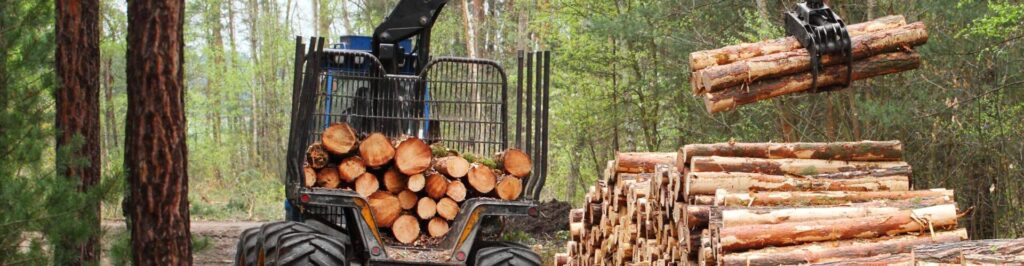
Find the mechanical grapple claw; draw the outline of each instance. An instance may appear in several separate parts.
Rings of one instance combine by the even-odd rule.
[[[821,62],[821,55],[841,55],[846,59],[847,69],[846,82],[836,87],[841,88],[847,87],[852,82],[852,43],[844,21],[821,0],[809,0],[798,4],[792,10],[785,13],[785,27],[788,35],[794,36],[810,54],[812,63],[812,91],[818,91],[817,82],[818,75],[823,69]]]

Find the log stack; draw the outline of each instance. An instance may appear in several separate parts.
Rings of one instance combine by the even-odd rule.
[[[305,186],[314,189],[334,189],[351,190],[366,198],[374,217],[375,223],[384,235],[401,244],[434,243],[448,233],[450,224],[457,216],[464,202],[469,199],[484,197],[510,201],[517,200],[522,196],[523,185],[530,176],[532,161],[526,154],[516,149],[508,149],[487,159],[477,155],[463,154],[437,146],[432,146],[415,137],[390,138],[381,133],[372,133],[359,137],[347,123],[330,124],[323,132],[320,141],[310,145],[307,151],[304,172]]]
[[[847,81],[847,66],[845,57],[828,55],[821,57],[822,68],[817,77],[817,88],[812,88],[811,57],[793,36],[779,39],[735,45],[718,49],[693,52],[690,56],[691,78],[693,93],[704,98],[708,111],[713,113],[730,110],[739,106],[793,93],[829,91]],[[858,80],[916,69],[921,63],[920,55],[912,49],[928,42],[928,33],[923,22],[908,23],[903,16],[890,16],[863,23],[850,25],[848,29],[852,43],[853,65],[851,80]]]

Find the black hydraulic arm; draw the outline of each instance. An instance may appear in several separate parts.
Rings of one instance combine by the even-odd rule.
[[[396,74],[400,60],[404,59],[398,43],[407,39],[418,36],[414,50],[417,56],[416,62],[404,62],[415,64],[416,72],[419,72],[429,59],[430,32],[443,7],[447,4],[448,0],[401,0],[386,19],[374,30],[372,44],[372,53],[379,58],[385,69],[389,74]]]
[[[817,91],[817,76],[823,68],[820,62],[821,56],[826,54],[841,55],[846,61],[847,69],[846,82],[839,87],[845,87],[849,85],[852,78],[852,43],[844,21],[822,0],[807,0],[806,2],[798,3],[792,11],[786,12],[785,17],[785,27],[788,34],[795,37],[810,54],[812,63],[812,90]]]

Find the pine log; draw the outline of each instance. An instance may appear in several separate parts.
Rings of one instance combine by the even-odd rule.
[[[402,191],[407,189],[407,177],[398,170],[397,167],[391,167],[384,173],[383,178],[384,188],[389,192],[396,194]]]
[[[323,145],[319,143],[314,143],[307,148],[306,155],[306,161],[307,165],[315,169],[320,169],[327,166],[329,159],[329,155],[324,149]]]
[[[397,219],[401,212],[399,199],[395,196],[389,193],[383,191],[379,191],[372,194],[368,197],[368,203],[374,216],[374,220],[378,228],[390,228],[394,221]]]
[[[457,202],[461,202],[465,200],[467,193],[467,189],[463,183],[459,180],[455,180],[447,184],[448,186],[445,195],[453,200]]]
[[[869,202],[880,200],[917,200],[937,198],[954,199],[953,190],[937,189],[930,190],[904,191],[851,192],[769,192],[747,193],[728,193],[723,190],[717,191],[713,204],[721,206],[803,206],[826,205],[837,205],[849,203]]]
[[[784,95],[811,90],[813,78],[811,73],[801,73],[789,76],[758,81],[742,87],[737,87],[719,92],[705,93],[705,104],[709,113],[713,113],[730,110],[740,106]],[[853,67],[852,80],[861,80],[884,75],[902,72],[918,68],[921,63],[921,56],[916,52],[894,52],[874,56],[854,62]],[[846,81],[847,69],[845,65],[835,65],[824,68],[818,76],[817,87],[825,90],[832,86],[840,85]]]
[[[343,181],[349,183],[354,182],[356,178],[366,173],[366,167],[364,162],[361,157],[357,156],[352,156],[342,160],[338,166],[338,170]]]
[[[733,227],[720,228],[721,251],[734,252],[762,248],[770,246],[783,246],[794,245],[812,242],[854,239],[874,238],[887,235],[895,235],[911,232],[934,230],[956,226],[958,216],[955,204],[949,204],[899,212],[894,214],[855,218],[827,220]]]
[[[422,174],[415,174],[408,177],[406,185],[407,185],[407,189],[412,191],[415,192],[419,192],[425,187],[426,183],[426,177]]]
[[[724,189],[728,192],[734,193],[745,192],[792,191],[909,191],[909,176],[868,177],[857,179],[833,179],[805,178],[793,176],[771,175],[753,173],[731,172],[689,172],[685,179],[684,190],[684,195],[714,195],[717,189]]]
[[[321,169],[317,174],[317,179],[316,184],[321,187],[328,188],[339,188],[341,183],[341,178],[337,168],[330,167]]]
[[[450,230],[448,222],[444,218],[440,217],[434,217],[429,220],[427,227],[428,233],[431,237],[442,237],[446,235]]]
[[[804,48],[790,51],[774,54],[707,68],[700,71],[704,92],[715,92],[756,81],[811,71],[811,58],[809,52]],[[928,34],[923,22],[917,22],[892,29],[851,37],[853,59],[857,60],[884,53],[894,52],[904,48],[922,45],[928,41]],[[820,58],[822,66],[846,65],[846,57],[837,55],[825,55]]]
[[[851,266],[874,265],[899,266],[909,266],[916,265],[911,255],[907,253],[899,253],[897,254],[884,254],[868,257],[844,258],[838,258],[828,259],[820,263],[804,264],[808,266]]]
[[[514,176],[509,175],[501,179],[497,184],[495,189],[496,193],[500,199],[507,200],[517,200],[520,196],[523,190],[522,181],[518,178]]]
[[[400,216],[396,219],[391,227],[393,234],[398,241],[404,244],[409,244],[414,242],[420,235],[420,224],[417,218],[411,215],[405,214]]]
[[[437,211],[437,215],[446,219],[450,221],[454,220],[458,213],[460,209],[458,203],[450,198],[445,197],[438,201],[436,207]]]
[[[431,166],[432,156],[432,152],[431,147],[418,138],[412,137],[401,142],[397,147],[394,158],[395,160],[395,165],[403,175],[411,175],[423,173],[426,170]]]
[[[375,193],[380,189],[380,185],[378,180],[376,176],[371,173],[367,172],[360,176],[356,179],[354,187],[356,192],[361,195],[365,197],[369,196]]]
[[[484,194],[491,192],[496,185],[496,177],[493,170],[485,165],[481,164],[472,164],[467,176],[467,182],[474,191]]]
[[[464,158],[460,156],[448,156],[446,157],[438,158],[434,165],[434,169],[443,174],[454,179],[462,178],[462,177],[466,176],[470,168],[470,163]]]
[[[421,219],[426,220],[430,219],[436,215],[436,201],[428,197],[422,197],[417,201],[416,212]]]
[[[615,171],[618,173],[654,173],[656,164],[668,164],[670,165],[675,163],[676,153],[665,153],[643,152],[634,152],[626,153],[621,152],[616,153],[615,164]]]
[[[968,263],[964,259],[969,256],[974,255],[981,255],[996,260],[998,264],[1007,263],[1020,265],[1024,263],[1024,239],[992,239],[988,240],[979,240],[938,244],[918,246],[913,249],[913,256],[916,261],[929,263],[962,264]]]
[[[383,166],[392,160],[395,154],[395,149],[388,137],[380,133],[372,133],[362,141],[359,147],[359,153],[367,167],[376,168]]]
[[[436,173],[429,176],[426,181],[426,185],[424,189],[428,197],[437,200],[441,199],[447,191],[449,182],[447,178],[439,174]]]
[[[513,148],[510,148],[496,155],[495,161],[505,173],[521,178],[528,177],[532,170],[532,161],[526,153],[521,150]]]
[[[306,166],[303,168],[304,182],[305,187],[311,187],[315,186],[317,181],[318,175],[315,169],[309,166]]]
[[[777,207],[767,206],[748,207],[744,205],[733,205],[722,207],[723,226],[727,220],[730,225],[753,224],[770,224],[780,222],[791,222],[813,220],[808,218],[793,217],[788,213],[797,212],[808,212],[808,209],[825,209],[812,212],[831,212],[829,208],[874,208],[878,209],[885,208],[894,208],[902,210],[922,208],[932,206],[955,203],[951,197],[944,197],[885,200],[877,200],[839,205],[829,205],[840,201],[800,202],[787,203],[796,206],[788,206],[784,203]],[[708,228],[711,205],[687,205],[680,215],[685,217],[686,226],[689,230]],[[750,218],[745,222],[737,221],[736,215],[741,214]],[[735,210],[740,213],[728,214]],[[709,200],[708,204],[713,204],[713,200]],[[837,212],[829,215],[836,215],[842,212]],[[812,205],[816,202],[820,205]]]
[[[321,142],[326,150],[331,153],[337,155],[343,155],[351,152],[356,145],[358,141],[356,134],[352,127],[346,123],[336,123],[331,125],[321,133]]]
[[[894,214],[906,210],[899,207],[865,207],[843,206],[829,206],[827,207],[793,208],[757,208],[725,209],[721,210],[722,224],[724,228],[740,226],[767,224],[777,224],[791,222],[803,222],[820,220],[843,219]]]
[[[734,62],[771,54],[804,49],[795,37],[786,37],[757,43],[747,43],[729,46],[717,49],[694,52],[690,54],[690,69],[695,72],[713,66],[727,64]],[[891,29],[905,25],[907,20],[902,16],[887,16],[871,21],[849,25],[847,28],[850,38],[868,33]]]
[[[848,161],[836,161],[812,159],[771,159],[711,156],[713,157],[692,157],[689,172],[733,172],[756,173],[772,175],[790,175],[805,176],[822,174],[876,169],[908,166],[907,162],[870,162]]]
[[[957,229],[959,230],[936,232],[935,234],[889,236],[873,239],[860,239],[813,243],[788,247],[768,248],[741,253],[735,253],[725,254],[722,259],[722,265],[726,266],[733,265],[788,265],[818,263],[828,260],[870,257],[885,254],[906,253],[918,246],[940,243],[947,243],[961,241],[968,238],[966,229]]]
[[[902,161],[903,150],[901,141],[861,141],[856,142],[806,143],[731,143],[697,144],[686,145],[678,151],[678,156],[683,157],[684,163],[689,163],[693,157],[709,157],[713,156],[726,157],[739,157],[773,159],[813,159],[847,161]],[[684,164],[680,166],[689,166]]]
[[[569,226],[570,235],[572,239],[577,239],[581,238],[584,234],[585,230],[585,226],[586,225],[581,222],[571,222],[570,221]]]
[[[400,203],[400,207],[404,210],[409,210],[413,209],[417,205],[419,198],[416,193],[409,190],[403,190],[397,194]]]

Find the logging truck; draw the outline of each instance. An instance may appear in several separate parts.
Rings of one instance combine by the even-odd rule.
[[[285,220],[245,230],[238,241],[235,265],[540,265],[540,256],[522,244],[501,241],[504,219],[511,216],[538,216],[536,202],[545,181],[547,164],[549,52],[518,52],[517,84],[509,90],[506,72],[498,62],[480,59],[430,56],[430,31],[447,0],[401,0],[370,36],[344,36],[331,45],[323,38],[296,38],[290,132],[287,146]],[[473,158],[496,156],[497,165]],[[439,156],[436,147],[445,147]]]

